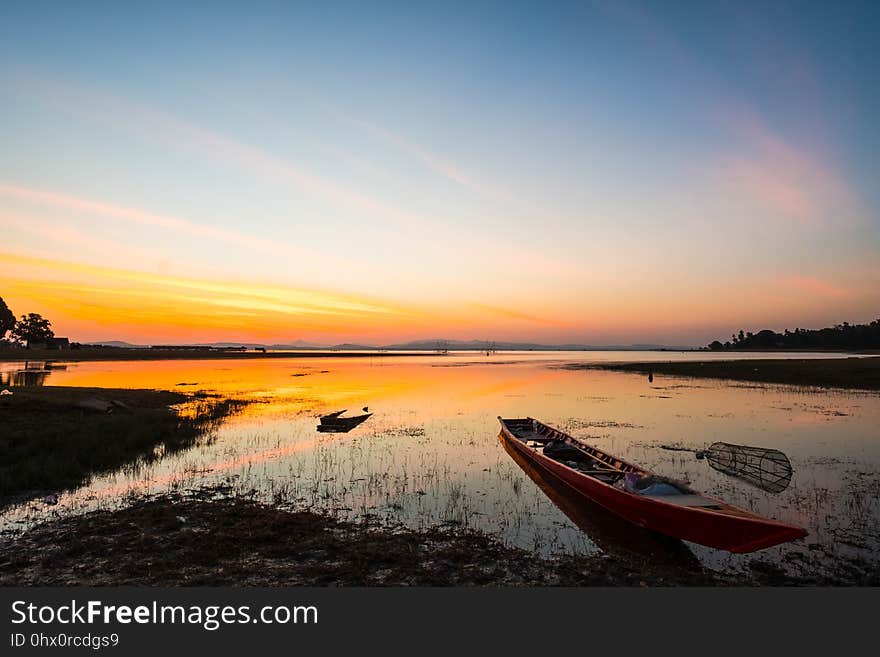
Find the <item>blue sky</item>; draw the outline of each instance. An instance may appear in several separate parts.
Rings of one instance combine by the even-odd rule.
[[[52,308],[35,290],[48,284],[40,267],[21,258],[106,268],[69,286],[86,299],[130,271],[170,278],[142,294],[158,304],[173,280],[234,282],[370,300],[388,308],[386,322],[302,324],[296,315],[267,317],[255,304],[241,335],[346,339],[416,337],[434,327],[453,337],[483,336],[568,341],[706,341],[731,330],[871,320],[880,306],[878,159],[878,3],[590,2],[568,3],[219,3],[31,3],[5,4],[0,12],[0,222],[6,238],[0,250],[20,258],[7,266],[16,304]],[[111,311],[84,301],[66,306],[58,319],[90,338],[122,337],[123,328],[101,319]],[[171,296],[167,320],[152,312],[146,335],[179,337]],[[206,317],[223,310],[202,299]]]

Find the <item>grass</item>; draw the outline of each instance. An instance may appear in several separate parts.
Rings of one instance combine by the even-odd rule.
[[[687,377],[724,379],[741,381],[835,388],[871,390],[880,390],[880,356],[855,358],[742,360],[681,362],[586,364],[571,363],[565,369],[599,369]]]
[[[165,391],[59,387],[32,388],[13,388],[13,395],[0,398],[0,507],[47,492],[71,489],[88,482],[93,475],[143,461],[154,460],[164,453],[180,450],[195,444],[197,439],[243,402]],[[96,398],[123,403],[111,415],[78,408],[77,403]],[[185,403],[187,412],[180,412],[177,406]]]
[[[227,485],[133,501],[132,506],[60,518],[35,526],[20,536],[0,541],[0,586],[483,586],[801,586],[878,585],[878,570],[870,564],[841,558],[839,576],[792,576],[776,565],[753,559],[742,572],[727,574],[701,566],[697,561],[668,563],[649,555],[624,554],[540,556],[529,550],[506,546],[494,538],[478,531],[440,525],[417,530],[371,521],[346,521],[308,510],[283,510],[231,492]]]

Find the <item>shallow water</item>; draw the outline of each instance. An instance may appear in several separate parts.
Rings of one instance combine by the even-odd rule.
[[[689,480],[695,488],[761,514],[803,526],[811,533],[805,540],[742,557],[688,544],[689,550],[706,565],[724,570],[739,569],[756,555],[795,574],[839,576],[840,563],[855,564],[850,580],[858,580],[858,569],[876,567],[880,536],[880,394],[655,376],[652,384],[643,375],[593,370],[563,370],[560,364],[577,361],[704,359],[712,354],[665,352],[509,352],[487,356],[473,353],[404,358],[151,361],[68,363],[40,378],[47,385],[178,389],[187,392],[199,390],[256,400],[195,447],[155,462],[96,477],[88,486],[64,495],[54,508],[34,503],[10,509],[0,517],[4,529],[18,529],[48,517],[121,504],[131,497],[220,482],[261,499],[357,518],[368,514],[416,528],[451,522],[491,532],[508,543],[543,553],[608,551],[633,547],[622,543],[643,540],[595,517],[580,520],[563,512],[564,501],[553,501],[500,445],[497,417],[535,416],[622,457],[666,475]],[[714,470],[688,452],[661,449],[662,444],[697,449],[716,441],[771,447],[786,452],[796,470],[790,487],[772,495]],[[318,433],[316,416],[345,408],[354,415],[365,405],[375,414],[348,434]],[[24,364],[0,364],[5,386]]]

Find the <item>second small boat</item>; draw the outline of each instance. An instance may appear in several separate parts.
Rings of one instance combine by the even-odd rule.
[[[373,413],[367,413],[360,415],[348,417],[340,417],[346,410],[342,410],[320,417],[320,423],[317,427],[318,432],[346,433],[358,426],[370,417]]]

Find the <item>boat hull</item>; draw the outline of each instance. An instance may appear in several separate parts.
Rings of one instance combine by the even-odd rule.
[[[743,511],[733,515],[702,508],[680,506],[626,491],[607,484],[545,456],[527,445],[513,434],[502,421],[502,436],[520,455],[541,467],[581,495],[634,524],[677,538],[736,553],[752,552],[803,537],[807,534],[802,528],[771,520]]]
[[[330,415],[322,417],[320,423],[317,427],[318,432],[342,433],[346,433],[358,426],[371,417],[372,413],[368,413],[363,415],[348,417],[340,417],[338,416],[345,411]]]

